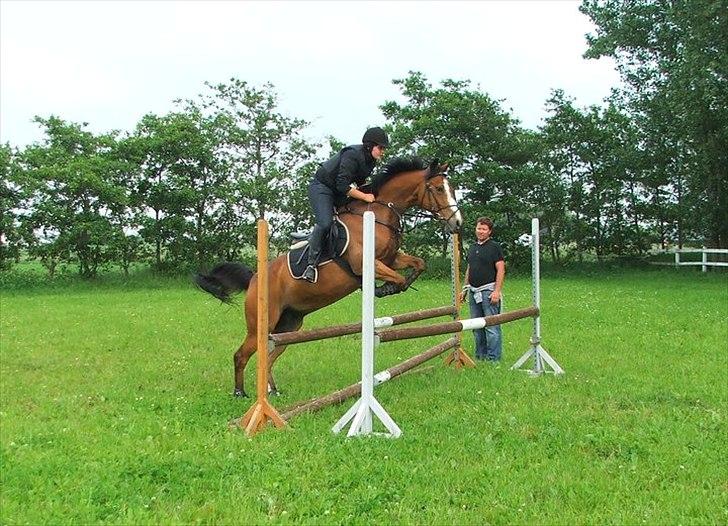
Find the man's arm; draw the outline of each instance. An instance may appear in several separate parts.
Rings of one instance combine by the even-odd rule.
[[[470,268],[469,264],[466,268],[465,274],[463,282],[464,287],[460,294],[460,302],[464,302],[467,294],[467,290],[465,286],[469,285],[469,272]]]
[[[496,303],[500,301],[502,293],[502,288],[505,276],[505,264],[504,260],[500,260],[495,263],[496,271],[495,289],[490,296],[490,303]]]

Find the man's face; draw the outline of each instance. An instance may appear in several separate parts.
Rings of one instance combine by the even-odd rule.
[[[476,224],[476,236],[478,241],[481,242],[485,241],[490,238],[491,233],[491,229],[488,225],[483,223]]]

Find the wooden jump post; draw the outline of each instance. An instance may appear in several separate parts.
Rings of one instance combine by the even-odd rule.
[[[268,333],[268,223],[263,219],[259,219],[257,223],[257,284],[258,288],[257,307],[257,400],[239,421],[238,424],[249,437],[264,429],[269,419],[279,428],[285,426],[285,422],[274,407],[270,404],[267,393],[268,383],[267,367],[269,346]]]
[[[461,254],[460,253],[460,235],[454,232],[451,237],[451,272],[452,302],[456,310],[456,314],[453,319],[460,319],[461,302],[460,297],[461,292],[460,269]],[[465,351],[462,347],[462,334],[458,333],[455,337],[459,340],[456,348],[445,360],[446,365],[451,365],[459,369],[463,367],[475,367],[475,363]]]

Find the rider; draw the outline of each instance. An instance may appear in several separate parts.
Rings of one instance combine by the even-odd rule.
[[[334,208],[344,203],[347,196],[370,204],[375,199],[373,194],[365,193],[358,189],[372,173],[377,160],[381,159],[385,149],[390,145],[387,135],[381,127],[372,127],[365,132],[360,145],[347,146],[329,160],[321,164],[309,186],[309,197],[315,218],[315,226],[309,241],[308,265],[301,278],[313,283],[316,278],[316,267],[320,258],[322,244],[332,225]]]

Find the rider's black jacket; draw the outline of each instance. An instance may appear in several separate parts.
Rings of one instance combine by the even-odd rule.
[[[331,189],[334,193],[336,207],[346,201],[346,195],[353,183],[357,187],[364,184],[373,171],[375,164],[375,160],[363,145],[354,145],[346,147],[330,159],[322,164],[315,175],[315,179]]]

